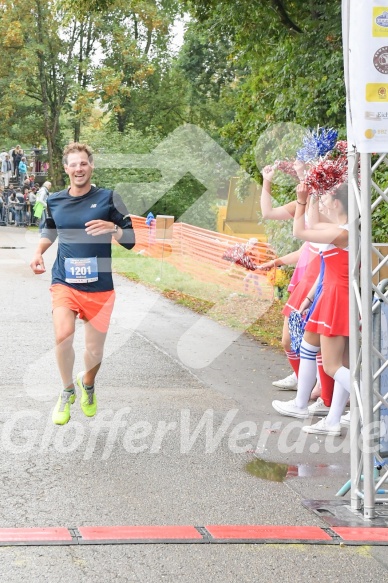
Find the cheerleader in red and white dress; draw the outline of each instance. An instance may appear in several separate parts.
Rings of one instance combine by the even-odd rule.
[[[282,343],[288,359],[297,377],[298,386],[302,385],[302,391],[307,390],[310,398],[318,398],[316,402],[308,408],[311,415],[325,415],[329,410],[333,389],[333,380],[324,373],[320,354],[308,355],[310,362],[302,361],[299,354],[292,350],[289,329],[289,315],[294,310],[299,310],[302,303],[308,295],[314,283],[319,274],[321,262],[320,251],[320,245],[305,242],[298,252],[298,262],[288,290],[291,294],[282,312],[285,317],[282,336]],[[295,216],[297,202],[295,201],[281,207],[273,208],[270,193],[272,179],[274,171],[270,166],[263,169],[264,182],[261,203],[263,218],[269,218],[273,220],[284,220]],[[260,268],[268,268],[283,264],[289,264],[296,259],[292,253],[261,265]],[[300,180],[304,177],[305,166],[301,161],[295,161],[294,168]],[[321,388],[318,383],[312,394],[311,392],[317,379],[317,365],[318,365],[320,385],[322,386],[322,394],[320,398]],[[288,381],[288,377],[282,381],[275,382],[274,385],[283,388],[282,382]],[[319,211],[315,219],[319,220]],[[299,367],[303,364],[302,371]]]
[[[323,253],[325,268],[321,294],[306,325],[303,342],[307,342],[306,357],[312,359],[321,346],[324,371],[335,380],[332,403],[326,418],[311,426],[304,427],[303,430],[310,433],[341,435],[340,419],[349,397],[350,389],[350,378],[348,356],[349,316],[348,253],[347,197],[348,193],[348,184],[343,184],[321,198],[322,210],[332,223],[316,223],[313,228],[306,228],[304,217],[308,194],[307,188],[302,182],[297,188],[297,206],[294,222],[294,235],[301,239],[328,245]],[[275,400],[272,405],[281,414],[305,419],[310,414],[307,406],[309,395],[298,388],[296,399],[283,403]],[[313,288],[300,309],[307,307],[309,299],[315,288]]]
[[[323,368],[322,357],[318,348],[308,343],[305,337],[300,348],[300,361],[298,379],[298,385],[300,392],[305,393],[308,398],[314,399],[314,393],[318,393],[313,404],[308,407],[308,411],[310,415],[327,415],[331,404],[334,385],[333,379],[326,374]],[[301,306],[307,302],[310,306],[314,300],[314,293],[316,285],[320,275],[322,260],[322,250],[328,246],[325,244],[320,244],[308,243],[309,258],[307,268],[302,278],[299,282],[290,296],[282,312],[288,319],[292,311],[298,311],[303,313],[304,309],[301,310]],[[311,392],[316,382],[317,377],[319,380],[319,385]]]
[[[293,310],[299,310],[300,306],[308,294],[315,283],[320,271],[321,258],[320,253],[320,246],[312,243],[307,243],[307,249],[308,253],[307,266],[302,278],[298,282],[288,299],[281,313],[288,318]]]
[[[261,195],[261,210],[263,219],[267,219],[280,221],[293,219],[296,211],[296,201],[292,201],[282,206],[274,208],[272,204],[271,189],[271,182],[275,171],[275,167],[267,166],[263,169],[263,187]],[[275,268],[281,265],[296,265],[288,290],[292,295],[303,279],[308,265],[309,258],[309,247],[306,243],[298,250],[260,265],[257,269],[264,270]],[[288,317],[291,310],[282,311],[285,316],[282,334],[282,344],[289,362],[294,372],[296,378],[298,377],[300,360],[299,355],[292,350],[288,322]],[[292,388],[296,387],[296,383],[292,383],[291,375],[282,380],[272,383],[276,386],[282,388]],[[301,180],[304,175],[304,164],[299,162],[295,168]]]

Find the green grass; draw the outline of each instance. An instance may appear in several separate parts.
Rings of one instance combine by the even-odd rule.
[[[181,272],[174,266],[165,261],[142,255],[131,253],[118,246],[113,246],[112,254],[113,258],[113,266],[116,271],[134,282],[140,283],[160,292],[163,296],[200,314],[206,314],[212,319],[232,328],[243,330],[261,342],[277,348],[281,348],[280,338],[282,333],[283,319],[281,312],[284,303],[275,300],[274,302],[258,299],[246,294],[236,293],[227,287],[217,283],[200,281],[188,273]]]
[[[268,310],[247,329],[247,333],[264,343],[277,348],[283,349],[281,342],[282,333],[284,318],[282,314],[282,310],[284,306],[284,302],[279,300],[275,300]]]
[[[140,282],[160,291],[173,290],[212,302],[218,301],[229,296],[231,292],[228,288],[214,283],[205,283],[184,272],[179,271],[175,266],[165,261],[142,255],[131,253],[120,247],[114,246],[112,252],[114,269],[125,276],[134,281]]]

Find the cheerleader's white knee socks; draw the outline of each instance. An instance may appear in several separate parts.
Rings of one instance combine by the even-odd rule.
[[[329,427],[336,425],[340,422],[341,416],[343,415],[347,402],[349,398],[349,392],[337,381],[335,381],[333,394],[332,401],[329,412],[326,419],[326,422]]]
[[[332,426],[338,424],[346,406],[346,404],[349,398],[350,390],[350,370],[343,366],[338,369],[334,375],[335,383],[332,401],[326,421],[328,426]]]
[[[344,389],[348,392],[348,397],[350,393],[350,370],[343,366],[338,369],[334,375],[334,379],[341,384]]]
[[[297,394],[295,400],[295,405],[302,409],[306,408],[313,388],[315,384],[317,373],[316,356],[320,348],[310,344],[303,339],[302,340],[300,351],[300,365],[299,369]]]

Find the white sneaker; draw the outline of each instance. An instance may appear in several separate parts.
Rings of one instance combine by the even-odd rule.
[[[308,406],[308,409],[309,415],[316,415],[320,416],[327,415],[330,410],[330,407],[327,407],[321,397],[318,397],[318,399],[312,405]]]
[[[310,426],[306,426],[302,428],[302,431],[313,434],[321,434],[337,436],[341,436],[341,427],[340,423],[331,426],[327,425],[327,419],[323,418],[315,424]]]
[[[346,414],[341,416],[340,423],[341,426],[345,427],[349,427],[350,425],[350,411]]]
[[[272,385],[283,390],[297,390],[297,378],[295,373],[293,371],[293,373],[289,375],[283,379],[276,381],[273,382]]]
[[[276,400],[272,402],[273,408],[279,413],[285,416],[287,416],[306,419],[309,415],[308,408],[300,408],[295,405],[295,400],[291,400],[286,402],[278,401],[280,400]]]

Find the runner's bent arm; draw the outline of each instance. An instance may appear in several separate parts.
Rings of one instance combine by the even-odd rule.
[[[132,226],[132,222],[126,207],[119,194],[111,190],[110,197],[109,221],[98,219],[85,222],[86,232],[92,236],[96,236],[106,234],[112,234],[116,241],[128,250],[133,248],[135,244],[135,234]],[[116,226],[119,228],[115,231]]]
[[[120,245],[129,250],[135,246],[135,233],[132,224],[132,222],[125,204],[120,196],[117,192],[113,192],[112,195],[110,217],[114,224],[118,226],[118,232],[113,234],[113,236]]]

